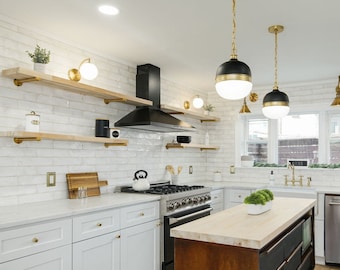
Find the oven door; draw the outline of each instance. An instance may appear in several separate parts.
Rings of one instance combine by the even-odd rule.
[[[202,217],[208,216],[213,209],[208,205],[203,205],[196,208],[190,209],[182,212],[167,216],[164,216],[164,240],[163,238],[164,244],[164,261],[162,264],[162,270],[174,270],[174,238],[170,236],[170,229],[183,224],[193,221]]]

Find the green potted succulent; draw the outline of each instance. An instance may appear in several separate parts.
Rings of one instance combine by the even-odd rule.
[[[48,62],[49,64],[50,58],[50,51],[46,51],[48,50],[44,48],[42,48],[37,44],[34,50],[34,52],[30,53],[32,52],[26,51],[26,52],[31,59],[34,64],[34,70],[40,71],[43,72],[45,71],[45,67]]]
[[[244,203],[247,204],[247,208],[248,214],[256,215],[259,214],[263,213],[271,209],[272,205],[272,201],[274,197],[273,193],[270,190],[266,189],[262,189],[264,190],[259,190],[252,193],[244,199]]]

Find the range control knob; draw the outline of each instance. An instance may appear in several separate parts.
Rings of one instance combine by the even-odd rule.
[[[169,203],[168,208],[167,206],[168,210],[174,210],[174,204],[173,203]]]
[[[181,205],[181,203],[177,201],[176,201],[172,204],[174,205],[174,209],[178,209]]]

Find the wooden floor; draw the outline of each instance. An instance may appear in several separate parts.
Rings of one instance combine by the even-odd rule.
[[[316,265],[314,269],[315,270],[340,270],[340,267],[334,266],[328,266],[320,265]]]

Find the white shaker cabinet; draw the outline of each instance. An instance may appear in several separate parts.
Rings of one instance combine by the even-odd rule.
[[[71,244],[63,247],[53,249],[43,252],[24,257],[7,262],[0,264],[0,270],[72,270],[72,251]]]
[[[225,188],[224,195],[225,210],[226,209],[227,209],[237,205],[242,204],[245,198],[246,197],[251,194],[252,190],[248,188]]]
[[[160,264],[160,238],[159,203],[158,201],[109,210],[73,217],[73,270],[132,270],[136,269],[143,270],[159,270]]]
[[[159,202],[152,202],[139,205],[135,205],[127,207],[121,209],[121,222],[122,226],[121,235],[121,270],[132,270],[136,269],[141,270],[160,270],[160,232],[159,209]]]
[[[211,206],[213,209],[211,212],[211,214],[217,213],[218,212],[224,210],[224,189],[217,189],[211,191]]]
[[[43,270],[47,269],[52,270],[72,270],[72,250],[71,246],[72,238],[72,219],[64,219],[62,220],[56,220],[49,222],[45,222],[37,223],[25,226],[20,226],[1,231],[0,234],[0,270]]]
[[[121,231],[121,270],[132,270],[136,269],[141,270],[160,270],[160,224],[158,220],[150,222],[128,228]]]
[[[73,222],[73,270],[92,270],[96,269],[105,270],[120,270],[120,210],[118,209],[101,211],[74,217]]]
[[[90,239],[78,242],[73,244],[73,270],[120,270],[120,233],[119,231],[95,237]]]

